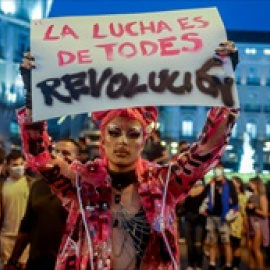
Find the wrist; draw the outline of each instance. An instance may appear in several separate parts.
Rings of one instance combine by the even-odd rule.
[[[7,260],[7,265],[16,267],[16,269],[19,265],[18,260],[11,258],[9,258],[8,262]]]

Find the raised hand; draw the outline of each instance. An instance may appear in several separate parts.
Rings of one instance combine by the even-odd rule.
[[[217,48],[215,50],[216,54],[221,57],[225,57],[228,56],[230,57],[232,62],[233,67],[234,71],[236,67],[239,62],[238,50],[236,49],[235,44],[233,41],[224,41],[226,42],[221,42]]]
[[[20,66],[20,74],[21,74],[24,85],[24,87],[26,90],[26,102],[27,114],[31,114],[32,104],[32,96],[31,91],[32,93],[31,84],[31,71],[34,67],[35,69],[35,63],[33,55],[29,52],[28,52],[24,54],[24,57],[22,62]]]

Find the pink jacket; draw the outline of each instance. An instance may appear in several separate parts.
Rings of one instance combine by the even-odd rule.
[[[75,161],[70,165],[58,159],[51,159],[49,150],[50,144],[45,122],[32,123],[25,117],[25,113],[22,109],[18,114],[18,119],[22,133],[23,146],[28,163],[45,177],[48,183],[60,198],[69,212],[66,229],[63,238],[57,261],[56,270],[85,269],[113,269],[110,260],[111,250],[110,245],[111,215],[109,209],[112,194],[110,178],[108,174],[106,165],[103,160],[98,160],[85,164]],[[175,205],[182,197],[186,196],[197,179],[201,179],[219,160],[227,144],[237,116],[236,110],[232,110],[225,107],[214,107],[209,111],[206,123],[197,143],[192,144],[187,152],[178,157],[176,161],[169,165],[161,166],[139,159],[136,172],[138,179],[137,187],[141,202],[146,214],[147,219],[151,227],[151,235],[140,269],[175,269],[172,260],[165,260],[163,254],[169,251],[164,244],[164,236],[168,242],[175,261],[179,258],[177,239],[177,231],[175,219]],[[30,133],[32,129],[38,130],[38,134],[33,137]],[[45,166],[49,163],[54,163],[51,167]],[[163,199],[165,195],[165,204],[163,209]],[[76,180],[73,179],[76,174]]]

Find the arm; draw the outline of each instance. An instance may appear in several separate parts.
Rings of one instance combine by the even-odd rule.
[[[237,110],[224,107],[214,107],[209,111],[205,125],[197,143],[194,143],[187,152],[179,156],[177,160],[172,167],[172,171],[174,175],[173,179],[170,182],[169,188],[172,194],[176,197],[180,196],[182,193],[187,194],[189,190],[197,180],[201,179],[208,171],[218,163],[227,145],[235,122],[237,117]]]
[[[261,217],[265,218],[268,217],[268,204],[267,197],[265,195],[261,195],[260,198],[260,208],[255,208],[255,214],[256,214]]]
[[[4,268],[4,270],[15,270],[19,268],[16,268],[16,265],[18,265],[18,261],[20,258],[24,250],[29,243],[30,241],[30,235],[26,233],[19,233],[16,240],[15,245],[12,252],[11,256],[8,261]]]
[[[34,68],[35,64],[32,57],[28,52],[25,56],[22,64],[20,68],[21,73],[26,91],[26,107],[17,111],[18,122],[20,126],[21,132],[23,151],[25,155],[28,165],[38,172],[44,177],[46,181],[66,206],[75,196],[76,192],[72,182],[75,178],[75,174],[70,168],[70,164],[64,160],[51,154],[51,145],[50,138],[47,131],[47,124],[44,122],[39,122],[33,123],[31,119],[31,69]]]
[[[188,151],[179,156],[173,168],[174,176],[175,181],[171,181],[170,185],[170,189],[175,197],[180,196],[182,193],[187,194],[189,190],[196,181],[204,176],[211,168],[215,166],[221,157],[228,143],[233,127],[238,116],[238,109],[225,107],[213,107],[208,113],[206,122],[202,132],[197,143],[193,144]],[[238,61],[238,53],[233,42],[228,41],[220,44],[216,50],[216,54],[222,56],[230,56],[234,69]]]

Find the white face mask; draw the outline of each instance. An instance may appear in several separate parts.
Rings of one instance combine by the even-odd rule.
[[[10,169],[10,173],[15,176],[19,178],[20,178],[24,175],[25,171],[25,166],[23,165],[19,166],[11,167]]]

